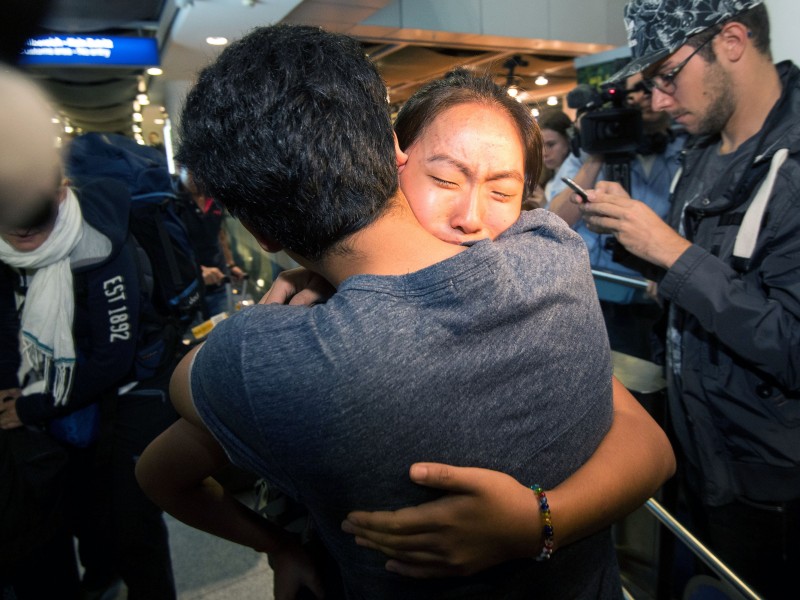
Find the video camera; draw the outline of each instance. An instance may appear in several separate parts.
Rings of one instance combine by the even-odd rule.
[[[570,108],[576,109],[579,119],[579,135],[580,149],[589,154],[602,154],[606,167],[606,177],[621,184],[630,193],[630,163],[643,139],[643,130],[641,112],[638,108],[626,106],[628,91],[623,82],[602,85],[599,90],[587,84],[580,84],[567,94],[567,103]]]
[[[580,84],[567,94],[567,103],[570,108],[576,109],[581,118],[579,128],[581,150],[591,154],[616,155],[634,155],[642,139],[642,129],[641,110],[626,106],[627,90],[623,82],[602,85],[599,90],[587,84]]]

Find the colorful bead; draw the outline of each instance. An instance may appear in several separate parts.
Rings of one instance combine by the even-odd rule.
[[[541,518],[543,523],[542,530],[543,546],[541,552],[536,558],[537,561],[543,561],[550,558],[554,550],[554,530],[552,524],[550,509],[546,495],[540,485],[536,484],[529,486],[536,496],[539,504]]]

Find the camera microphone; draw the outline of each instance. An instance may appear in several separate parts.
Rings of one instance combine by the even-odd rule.
[[[567,93],[567,104],[569,108],[581,110],[589,110],[601,105],[602,99],[596,90],[588,84],[580,84]]]

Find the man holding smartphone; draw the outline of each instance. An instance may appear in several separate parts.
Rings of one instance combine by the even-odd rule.
[[[641,74],[634,74],[626,80],[628,105],[641,111],[644,137],[629,163],[631,193],[652,208],[663,218],[669,210],[669,185],[679,165],[678,161],[686,136],[679,128],[673,128],[668,113],[652,110],[650,92],[643,86]],[[612,349],[641,358],[660,362],[658,345],[654,346],[652,336],[653,328],[661,315],[661,308],[644,290],[597,278],[595,282],[609,335]],[[572,154],[564,161],[557,175],[550,210],[562,217],[578,232],[587,244],[593,269],[633,278],[642,278],[635,270],[618,262],[618,252],[613,236],[595,233],[588,229],[577,207],[570,200],[574,187],[562,184],[562,177],[566,177],[583,188],[592,188],[598,180],[612,178],[603,154],[581,154],[580,158]]]
[[[668,224],[643,202],[631,199],[619,185],[600,181],[579,209],[591,230],[613,234],[628,251],[652,264],[660,298],[669,304],[667,369],[670,415],[681,455],[678,463],[696,534],[732,569],[766,598],[781,598],[796,580],[796,568],[800,561],[800,241],[800,214],[797,189],[800,184],[800,70],[789,61],[773,64],[769,46],[769,21],[763,0],[695,0],[685,13],[688,22],[676,23],[670,15],[672,2],[635,0],[624,9],[634,62],[615,77],[641,71],[652,90],[653,108],[667,111],[696,138],[687,150]]]

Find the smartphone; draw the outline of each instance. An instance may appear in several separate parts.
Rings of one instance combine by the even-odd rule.
[[[579,185],[571,179],[567,177],[561,177],[562,181],[568,185],[574,192],[580,196],[583,202],[588,202],[588,196],[586,191]]]

